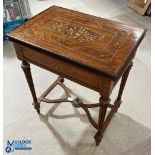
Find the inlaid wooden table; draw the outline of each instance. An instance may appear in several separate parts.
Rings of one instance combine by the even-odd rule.
[[[22,68],[25,74],[33,99],[33,104],[38,113],[40,113],[40,102],[54,103],[69,102],[74,106],[83,108],[87,115],[90,122],[97,130],[95,137],[96,145],[100,144],[104,132],[113,116],[117,111],[120,106],[122,93],[130,70],[132,66],[132,61],[135,55],[136,51],[146,32],[146,30],[132,26],[105,19],[55,6],[53,6],[35,16],[8,34],[9,38],[14,44],[14,45],[18,59],[22,61]],[[34,64],[42,68],[60,75],[56,81],[37,99],[30,70],[30,63]],[[64,78],[69,79],[86,87],[99,92],[101,96],[98,103],[90,104],[83,103],[83,101],[79,98],[73,98],[70,94],[67,87],[64,84]],[[48,94],[56,85],[60,85],[64,90],[66,94],[66,98],[54,100],[49,99],[46,97]],[[113,89],[120,78],[122,77],[118,96],[113,104],[110,104],[110,95]],[[95,122],[90,113],[88,108],[94,108],[99,106],[99,114],[98,122]],[[107,117],[106,116],[107,108],[111,108],[111,110]]]

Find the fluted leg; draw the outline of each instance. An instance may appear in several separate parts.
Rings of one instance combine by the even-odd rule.
[[[101,142],[103,135],[103,127],[106,114],[108,105],[110,103],[110,99],[108,98],[102,97],[101,96],[99,100],[100,102],[100,108],[99,112],[98,125],[98,130],[94,138],[95,138],[96,144],[97,145],[99,145],[100,141]]]
[[[114,104],[119,103],[119,105],[120,107],[121,101],[122,103],[121,99],[125,85],[130,71],[132,66],[133,66],[133,62],[131,62],[131,63],[126,70],[123,75],[122,78],[119,91],[118,96],[115,102],[116,103]],[[115,112],[117,112],[119,107],[115,110]]]
[[[28,62],[24,61],[22,61],[22,65],[21,66],[23,70],[28,84],[33,98],[34,103],[33,101],[34,108],[37,110],[38,113],[40,113],[40,105],[37,101],[36,93],[35,90],[32,77],[30,69],[30,64]]]

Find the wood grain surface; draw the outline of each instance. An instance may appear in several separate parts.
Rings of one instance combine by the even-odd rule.
[[[57,55],[64,58],[74,62],[79,63],[90,68],[94,69],[111,76],[115,78],[118,77],[128,64],[128,63],[134,56],[137,48],[144,36],[146,30],[139,28],[97,17],[74,11],[56,6],[53,6],[48,9],[35,16],[21,26],[20,26],[8,34],[9,38],[14,41],[22,42],[31,46],[42,49],[46,52]]]

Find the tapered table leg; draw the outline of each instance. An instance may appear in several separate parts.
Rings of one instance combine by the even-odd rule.
[[[34,108],[37,110],[38,113],[40,113],[40,105],[37,101],[36,93],[35,90],[32,77],[30,69],[30,64],[28,62],[24,61],[22,61],[22,65],[21,66],[23,70],[28,84],[33,98],[34,103],[33,101]]]
[[[133,66],[133,62],[132,61],[124,73],[122,77],[119,91],[117,98],[115,101],[115,105],[116,103],[120,103],[119,104],[120,107],[121,102],[122,103],[121,99],[125,85],[130,71],[132,66]],[[118,111],[118,107],[115,112],[117,112]]]
[[[96,144],[97,145],[99,145],[100,141],[101,142],[103,135],[103,127],[106,114],[108,105],[110,103],[110,99],[108,98],[100,97],[99,102],[100,100],[100,108],[99,112],[98,125],[98,130],[94,138],[95,138]]]

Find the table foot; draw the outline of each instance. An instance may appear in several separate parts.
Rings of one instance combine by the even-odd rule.
[[[96,144],[97,147],[100,143],[103,137],[103,136],[104,135],[100,134],[97,133],[94,137]]]
[[[33,105],[36,110],[39,115],[40,113],[40,104],[37,102],[33,102]]]

